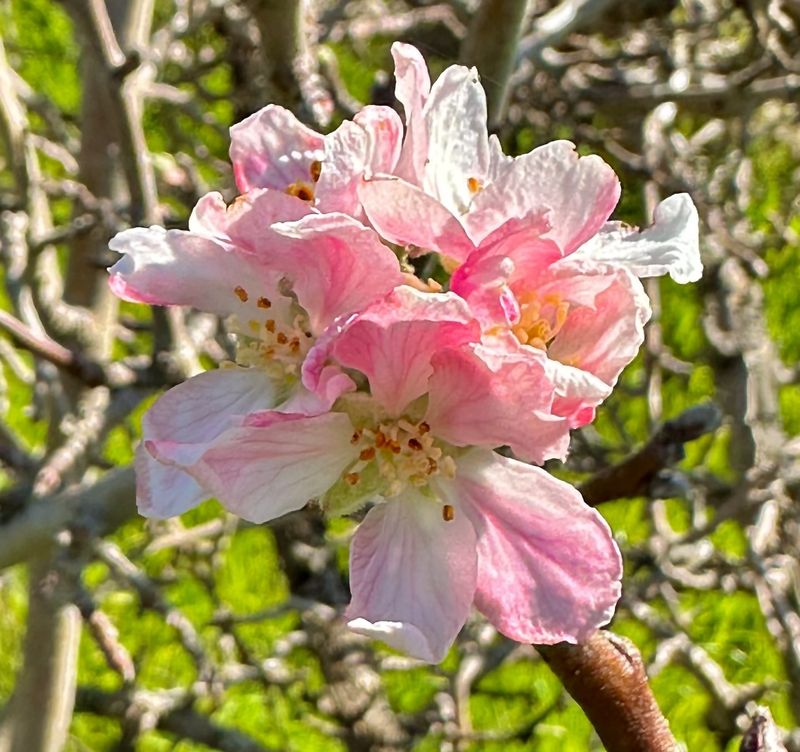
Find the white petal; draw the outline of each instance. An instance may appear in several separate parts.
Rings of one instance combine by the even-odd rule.
[[[656,207],[653,225],[642,232],[625,231],[620,224],[610,224],[577,251],[576,255],[596,261],[625,267],[641,278],[668,274],[677,282],[682,284],[697,281],[702,276],[702,265],[699,249],[699,221],[697,211],[689,195],[684,193],[671,196],[663,201]]]
[[[425,190],[439,199],[444,206],[457,215],[466,213],[479,185],[485,181],[490,166],[490,154],[487,125],[486,97],[475,69],[452,65],[441,75],[432,88],[430,96],[425,106],[425,116],[428,132],[428,161],[425,171]]]

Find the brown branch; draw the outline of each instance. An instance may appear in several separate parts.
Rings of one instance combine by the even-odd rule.
[[[720,411],[711,403],[690,408],[673,419],[666,421],[643,447],[620,462],[599,472],[579,487],[587,504],[594,506],[616,499],[647,495],[650,484],[662,470],[684,458],[684,444],[713,431],[720,425]]]
[[[549,646],[535,646],[543,658],[586,714],[608,752],[674,752],[677,745],[666,720],[658,707],[648,684],[644,665],[638,651],[630,641],[604,631],[598,631],[582,644],[574,645],[565,643]]]
[[[104,369],[99,363],[87,358],[80,353],[70,349],[43,334],[39,335],[35,334],[31,328],[6,311],[0,310],[0,330],[7,332],[18,345],[49,362],[73,376],[86,385],[91,387],[103,385],[108,383],[107,375]]]

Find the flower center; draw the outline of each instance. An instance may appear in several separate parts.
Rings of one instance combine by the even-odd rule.
[[[402,418],[395,421],[383,422],[372,428],[365,427],[355,430],[350,441],[360,449],[359,458],[345,476],[345,481],[352,486],[360,485],[363,476],[374,468],[381,481],[381,495],[389,498],[397,496],[409,485],[419,488],[425,487],[432,477],[439,475],[449,478],[454,478],[456,467],[453,458],[445,453],[430,433],[430,426],[424,421],[414,423]]]
[[[315,185],[320,179],[322,167],[322,162],[316,159],[310,164],[309,171],[310,182],[306,180],[298,180],[288,186],[285,191],[288,194],[299,198],[312,204],[315,199]]]
[[[284,316],[276,315],[265,320],[249,319],[244,323],[239,317],[233,316],[229,323],[229,329],[237,336],[236,362],[241,365],[261,367],[279,371],[282,376],[292,376],[297,374],[300,366],[312,343],[312,333],[309,328],[307,317],[304,311],[296,313],[290,323],[286,323],[287,314],[291,315],[291,307],[283,312]],[[272,309],[274,303],[263,295],[253,300],[245,289],[238,285],[233,291],[242,303],[252,302],[256,308],[265,311]]]
[[[545,350],[549,344],[562,328],[567,319],[570,304],[566,301],[562,300],[560,294],[552,293],[545,295],[541,298],[534,292],[527,292],[517,297],[520,308],[520,319],[512,328],[513,333],[521,343]]]
[[[287,187],[285,192],[290,195],[297,197],[304,201],[313,202],[315,198],[315,187],[310,183],[299,179]]]

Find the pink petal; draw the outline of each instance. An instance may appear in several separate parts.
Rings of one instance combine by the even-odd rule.
[[[257,410],[263,410],[275,406],[276,396],[272,384],[264,372],[257,369],[223,368],[199,374],[174,387],[162,395],[145,414],[142,421],[143,442],[136,454],[137,490],[137,503],[141,514],[149,517],[164,518],[180,514],[208,498],[210,494],[202,490],[193,479],[180,469],[163,465],[143,449],[159,441],[171,442],[199,456],[208,444],[235,423],[235,418]]]
[[[210,193],[202,197],[195,207],[189,220],[190,231],[269,259],[272,248],[280,241],[269,229],[273,223],[297,220],[313,211],[309,203],[280,191],[269,189],[257,189],[237,197],[230,205],[226,205],[220,193]]]
[[[212,447],[186,469],[229,510],[252,522],[261,523],[300,508],[313,498],[319,497],[333,485],[347,466],[356,459],[357,453],[350,441],[353,429],[348,417],[342,413],[328,413],[310,417],[273,412],[268,421],[260,416],[261,425],[231,429],[217,438]],[[168,461],[174,448],[160,445],[153,448]],[[179,465],[185,458],[178,453],[172,456]]]
[[[144,444],[140,444],[136,452],[135,462],[136,478],[136,498],[138,511],[143,516],[151,518],[162,519],[179,515],[205,501],[210,495],[202,489],[192,477],[179,469],[164,465],[152,457],[146,450]]]
[[[221,315],[244,311],[236,288],[249,289],[271,287],[269,275],[254,262],[214,241],[185,231],[169,230],[154,226],[149,228],[133,228],[117,234],[109,243],[109,248],[125,255],[109,269],[110,275],[109,284],[115,294],[126,300],[157,305],[186,305]]]
[[[299,122],[290,111],[276,105],[268,105],[231,128],[231,139],[230,154],[237,186],[242,194],[255,188],[275,188],[282,191],[297,181],[312,182],[311,163],[323,159],[324,137]]]
[[[428,135],[428,148],[423,187],[427,193],[435,197],[450,211],[457,216],[466,213],[476,194],[476,188],[485,182],[490,162],[490,155],[487,125],[487,110],[485,93],[479,81],[476,69],[456,65],[448,67],[434,84],[424,108],[425,123]]]
[[[430,91],[430,79],[425,61],[419,51],[411,45],[395,42],[392,46],[391,50],[395,65],[395,77],[396,81],[395,92],[396,97],[403,106],[407,128],[401,156],[394,173],[412,183],[421,184],[428,150],[427,143],[427,131],[422,115],[423,108]]]
[[[370,146],[367,159],[368,175],[372,173],[392,173],[400,156],[403,134],[403,126],[397,113],[391,107],[372,105],[367,105],[354,116],[354,122],[364,129]]]
[[[408,404],[428,390],[428,380],[432,372],[431,359],[434,353],[477,339],[479,335],[478,325],[472,318],[464,302],[454,294],[437,294],[423,293],[407,286],[400,286],[387,296],[353,319],[331,345],[333,355],[344,367],[358,369],[368,377],[372,393],[378,403],[393,415],[399,415]]]
[[[340,214],[308,215],[297,222],[276,224],[272,227],[280,236],[295,241],[274,247],[270,264],[283,271],[293,284],[293,289],[301,305],[308,311],[312,330],[318,334],[337,317],[364,307],[373,300],[385,294],[402,281],[402,276],[397,258],[380,240],[376,233],[350,217]]]
[[[552,414],[563,417],[571,428],[578,428],[593,422],[595,415],[595,408],[608,397],[612,390],[611,386],[587,370],[562,363],[552,358],[548,364],[548,372],[556,390],[556,395],[551,408]]]
[[[323,213],[340,212],[359,218],[362,213],[358,192],[359,185],[364,176],[392,171],[399,157],[402,137],[402,125],[396,112],[390,108],[379,106],[367,106],[356,115],[353,121],[345,121],[325,139],[325,155],[316,189],[316,208]]]
[[[549,414],[555,390],[546,370],[547,357],[541,351],[520,347],[515,351],[474,345],[440,352],[433,359],[433,374],[430,380],[429,403],[426,419],[436,436],[458,446],[476,445],[491,448],[509,445],[517,456],[539,463],[554,457],[565,458],[569,443],[569,426],[566,420]]]
[[[625,270],[621,269],[605,274],[566,276],[563,272],[551,282],[553,289],[558,289],[566,300],[576,300],[581,288],[587,291],[590,284],[594,286],[594,300],[584,300],[584,305],[571,308],[564,325],[551,344],[548,353],[551,358],[589,372],[610,386],[614,385],[623,368],[635,357],[644,339],[644,325],[650,316],[651,312],[648,298],[639,280]]]
[[[510,217],[523,217],[549,210],[549,220],[552,228],[545,236],[556,242],[564,255],[570,253],[597,232],[607,220],[619,200],[620,190],[619,182],[611,168],[597,156],[577,157],[573,143],[555,140],[515,159],[513,165],[505,169],[499,178],[476,195],[467,219],[471,238],[483,237]]]
[[[320,177],[316,187],[316,207],[322,212],[340,212],[353,216],[360,215],[360,205],[357,188],[367,167],[370,145],[369,137],[366,131],[353,121],[345,121],[325,139],[325,152]]]
[[[512,324],[519,320],[520,311],[518,303],[509,285],[509,281],[514,273],[514,262],[507,257],[500,255],[488,255],[477,250],[453,274],[450,281],[450,289],[464,299],[485,329],[489,329],[494,326]]]
[[[702,266],[699,250],[699,217],[689,194],[676,194],[665,199],[656,207],[653,225],[641,232],[625,229],[617,223],[612,223],[594,237],[579,251],[579,255],[588,257],[595,261],[624,267],[639,277],[660,276],[667,273],[677,282],[682,284],[697,281],[702,276]]]
[[[391,646],[430,663],[438,663],[443,659],[469,614],[475,588],[476,564],[474,531],[466,516],[457,514],[449,523],[443,520],[439,502],[414,492],[407,492],[403,496],[372,508],[357,530],[351,544],[350,561],[350,579],[352,600],[345,613],[349,627],[360,633],[382,640]]]
[[[482,450],[475,450],[460,459],[455,480],[441,486],[441,492],[449,496],[457,514],[463,509],[474,525],[478,538],[478,581],[475,604],[503,634],[519,642],[549,644],[565,641],[575,643],[610,620],[621,592],[622,561],[608,525],[596,511],[588,507],[575,489],[538,468]]]
[[[255,368],[225,367],[201,373],[174,387],[163,394],[146,413],[142,422],[143,438],[198,444],[207,443],[232,426],[232,417],[245,415],[255,411],[274,407],[278,398],[274,386],[265,371]]]
[[[522,280],[527,290],[533,288],[536,280],[554,262],[561,259],[561,252],[553,241],[542,237],[549,228],[549,223],[542,217],[531,216],[524,219],[510,219],[483,240],[479,249],[469,255],[465,262],[452,275],[450,289],[466,299],[484,326],[489,327],[495,324],[517,322],[519,310],[511,290],[515,281]]]
[[[411,184],[397,178],[376,178],[362,183],[359,189],[359,196],[368,218],[380,235],[391,242],[405,246],[413,244],[412,255],[433,250],[461,261],[465,260],[475,248],[457,218],[437,200]]]

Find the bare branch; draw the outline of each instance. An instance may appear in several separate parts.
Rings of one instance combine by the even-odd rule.
[[[639,652],[630,641],[607,632],[596,632],[583,643],[576,645],[562,643],[550,646],[535,646],[539,652],[589,718],[608,752],[673,752],[678,748],[666,720],[659,709],[648,685],[646,671]]]

